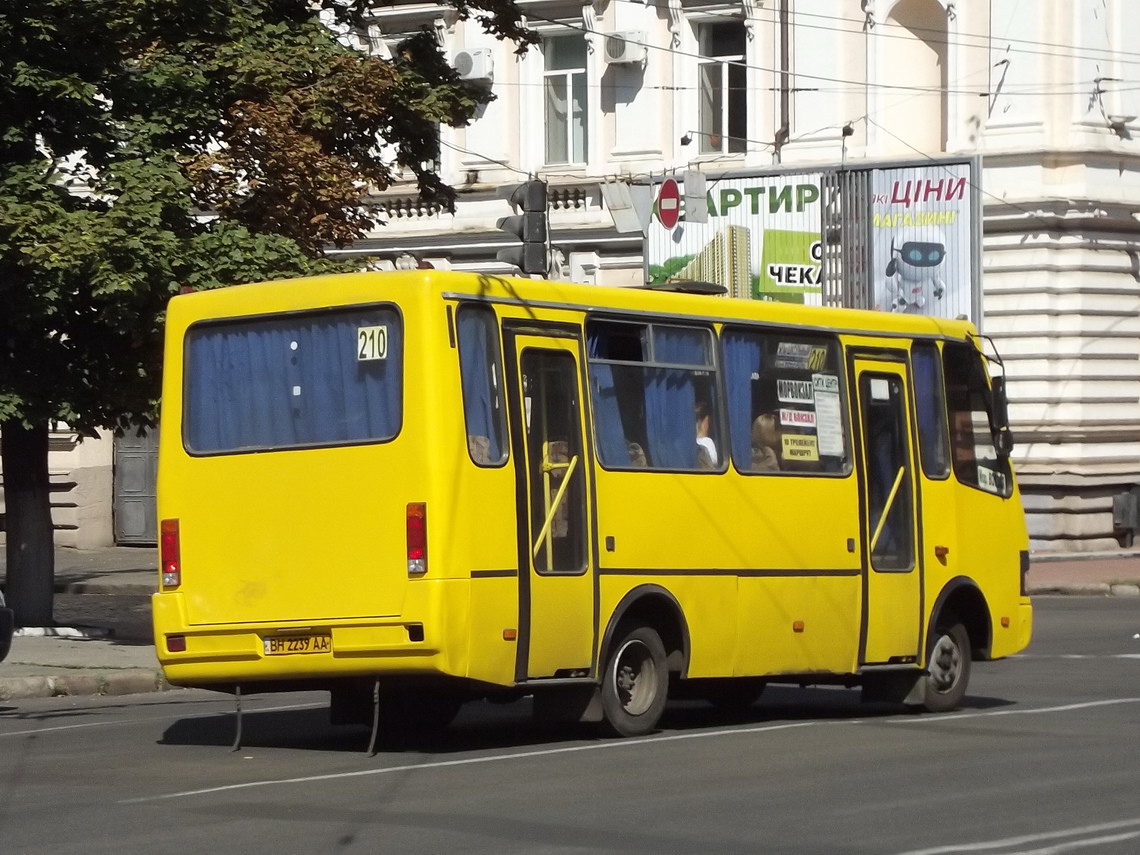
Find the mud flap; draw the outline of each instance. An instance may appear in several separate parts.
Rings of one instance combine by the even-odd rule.
[[[583,722],[594,723],[602,721],[603,715],[600,688],[595,685],[575,686],[537,687],[533,697],[533,715],[536,720],[544,722]]]
[[[861,699],[862,703],[881,703],[902,704],[910,706],[921,705],[924,701],[928,678],[926,674],[917,670],[900,670],[866,674],[863,677]]]

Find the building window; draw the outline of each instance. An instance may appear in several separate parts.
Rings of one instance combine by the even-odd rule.
[[[546,157],[546,164],[582,163],[586,161],[588,118],[586,63],[587,53],[584,34],[544,38],[543,49],[545,63],[544,78]]]
[[[734,21],[702,24],[698,26],[698,44],[701,57],[698,67],[699,85],[700,153],[732,153],[746,151],[747,121],[747,70],[745,64],[746,35],[744,23]]]

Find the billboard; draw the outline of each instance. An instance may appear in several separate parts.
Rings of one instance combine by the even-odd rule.
[[[874,308],[886,311],[932,315],[951,318],[961,315],[974,318],[973,186],[969,161],[873,170],[871,206],[872,288]]]
[[[919,162],[900,162],[802,172],[707,175],[707,223],[678,213],[677,184],[671,180],[663,223],[656,200],[665,184],[655,185],[653,210],[645,230],[646,280],[652,285],[684,280],[710,282],[724,286],[730,296],[814,305],[827,304],[951,318],[965,316],[980,324],[980,162],[976,159],[929,159]]]
[[[741,177],[728,177],[710,180],[706,196],[707,222],[690,222],[683,215],[672,228],[665,227],[656,203],[646,234],[646,258],[648,281],[653,284],[685,280],[710,282],[724,286],[730,296],[820,305],[822,292],[820,278],[822,208],[819,173]],[[673,221],[671,210],[666,212],[665,222]]]

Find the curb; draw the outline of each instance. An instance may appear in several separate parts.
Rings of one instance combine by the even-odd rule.
[[[1063,583],[1051,584],[1046,583],[1038,585],[1028,585],[1027,594],[1031,596],[1048,595],[1106,596],[1125,597],[1140,597],[1140,584],[1134,583]]]
[[[10,700],[92,695],[115,696],[168,690],[172,688],[165,680],[161,671],[131,669],[111,672],[96,671],[69,675],[14,677],[0,678],[0,702]]]
[[[1106,550],[1083,552],[1062,552],[1058,551],[1030,552],[1030,564],[1069,561],[1116,559],[1131,559],[1140,558],[1140,549],[1130,549]]]

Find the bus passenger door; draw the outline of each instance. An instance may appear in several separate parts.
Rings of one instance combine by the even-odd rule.
[[[508,331],[507,353],[512,359],[511,420],[514,461],[521,471],[516,475],[519,542],[520,621],[516,665],[516,680],[590,675],[595,640],[594,567],[589,503],[591,468],[585,451],[580,360],[577,339]]]
[[[862,446],[859,453],[864,576],[861,662],[869,664],[918,662],[921,633],[921,566],[917,547],[917,485],[905,362],[877,361],[856,358],[853,363]]]

